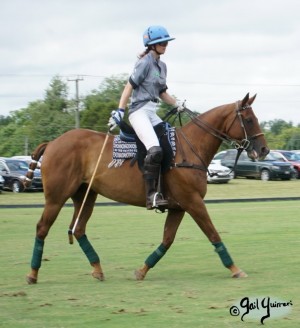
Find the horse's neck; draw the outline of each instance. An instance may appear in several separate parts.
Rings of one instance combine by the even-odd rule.
[[[222,133],[225,133],[229,115],[233,111],[228,107],[232,105],[226,105],[217,107],[197,116],[197,119],[205,123],[208,128],[201,127],[194,122],[190,122],[180,129],[193,146],[197,152],[208,165],[218,150],[222,142],[222,140],[218,138],[212,133],[209,130],[209,126],[216,130]]]

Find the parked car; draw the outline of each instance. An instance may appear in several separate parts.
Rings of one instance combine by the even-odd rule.
[[[295,177],[296,173],[293,167],[289,162],[285,162],[276,160],[272,154],[268,154],[264,160],[253,160],[248,157],[246,152],[244,150],[241,154],[234,171],[235,178],[236,177],[257,178],[265,181],[277,179],[285,180],[289,180]],[[236,149],[227,150],[225,155],[221,161],[221,164],[228,167],[228,168],[233,169],[236,157],[237,151]]]
[[[0,158],[0,174],[4,179],[4,189],[11,190],[14,192],[20,192],[24,191],[24,187],[23,182],[25,178],[26,173],[28,169],[28,165],[27,162],[15,159],[7,158]],[[42,180],[40,170],[36,169],[33,180],[31,185],[27,190],[43,190]]]
[[[233,172],[227,167],[223,166],[217,162],[213,160],[208,167],[207,180],[208,183],[228,183],[234,176]]]
[[[28,166],[32,161],[32,160],[31,156],[26,156],[16,155],[18,156],[13,156],[10,158],[15,159],[21,160],[27,162]],[[37,162],[37,168],[40,169],[41,165],[41,161]]]
[[[0,175],[0,194],[4,188],[4,177],[3,179],[2,175]]]
[[[221,161],[225,155],[227,151],[225,150],[223,151],[221,151],[215,154],[214,158],[213,156],[213,160],[216,164],[217,163],[221,164]]]
[[[275,150],[270,152],[277,160],[281,161],[288,162],[293,165],[294,169],[296,172],[296,178],[300,179],[300,154],[298,154],[292,151],[282,150]]]

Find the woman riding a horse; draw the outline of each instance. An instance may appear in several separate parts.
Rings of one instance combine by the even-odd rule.
[[[162,210],[168,206],[168,201],[161,194],[157,192],[157,188],[160,171],[161,162],[163,158],[163,152],[153,127],[162,122],[161,118],[156,113],[158,106],[159,99],[170,105],[177,107],[179,112],[183,109],[181,104],[167,92],[166,78],[167,74],[167,68],[165,63],[160,60],[160,56],[164,54],[169,41],[175,40],[169,34],[165,28],[161,26],[150,26],[143,34],[143,42],[146,49],[140,56],[138,61],[135,66],[134,70],[127,83],[120,98],[119,107],[116,111],[113,111],[110,121],[111,131],[123,119],[126,106],[131,96],[131,102],[129,108],[129,120],[138,138],[144,145],[147,151],[144,163],[143,177],[145,181],[146,195],[146,209],[158,208]]]

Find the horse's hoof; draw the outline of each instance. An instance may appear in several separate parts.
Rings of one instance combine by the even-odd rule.
[[[104,274],[101,272],[92,272],[92,276],[96,279],[98,279],[100,281],[104,281]]]
[[[29,275],[27,275],[26,278],[27,283],[30,284],[36,284],[37,282],[37,278],[33,277],[32,277]]]
[[[136,280],[140,280],[138,281],[144,280],[145,276],[145,274],[144,274],[139,270],[135,270],[134,275],[135,273]]]
[[[245,272],[241,270],[241,271],[238,272],[233,274],[232,277],[233,278],[247,278],[248,276]]]

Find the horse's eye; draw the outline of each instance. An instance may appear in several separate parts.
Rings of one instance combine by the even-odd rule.
[[[253,119],[250,117],[251,118],[246,118],[245,121],[250,124],[253,123]]]

